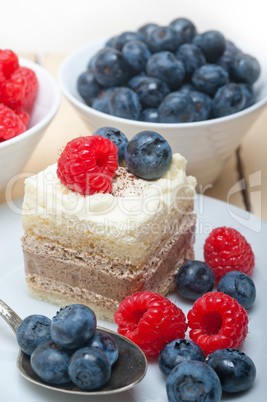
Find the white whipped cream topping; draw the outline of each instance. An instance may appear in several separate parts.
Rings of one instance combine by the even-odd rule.
[[[56,174],[56,164],[49,166],[48,168],[36,175],[26,179],[25,184],[25,194],[23,206],[23,215],[39,215],[44,218],[49,215],[53,215],[57,218],[76,220],[89,223],[93,225],[99,223],[110,226],[128,222],[132,217],[135,221],[135,226],[151,220],[164,206],[172,206],[176,202],[180,190],[183,197],[187,194],[192,197],[196,183],[196,179],[191,176],[186,176],[186,159],[181,155],[177,153],[173,155],[171,166],[168,171],[160,179],[152,181],[148,181],[135,177],[125,168],[120,167],[113,181],[112,194],[97,193],[89,196],[84,196],[67,189],[64,185],[61,184]]]

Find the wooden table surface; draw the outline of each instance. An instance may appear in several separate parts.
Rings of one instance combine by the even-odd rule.
[[[267,134],[266,130],[267,124],[267,107],[262,115],[245,137],[239,149],[233,153],[226,163],[221,176],[211,187],[205,189],[204,194],[224,201],[228,203],[250,211],[264,220],[267,220],[267,155],[266,157]],[[60,151],[70,139],[80,135],[89,135],[91,132],[66,99],[62,96],[61,104],[57,114],[23,170],[24,178],[46,168],[50,164],[55,163],[58,157]],[[41,64],[56,78],[59,66],[66,54],[50,54],[37,61]],[[12,198],[15,199],[23,196],[24,186],[24,179],[20,179],[14,187]],[[31,60],[36,61],[36,56],[32,54],[22,55],[22,56]],[[0,203],[6,202],[6,197],[3,190],[0,194]]]

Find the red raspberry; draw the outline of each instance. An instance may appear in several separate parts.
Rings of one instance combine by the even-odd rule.
[[[249,243],[246,240],[238,231],[232,228],[223,227],[219,227],[212,230],[212,231],[206,240],[204,246],[204,257],[205,261],[213,271],[217,281],[228,272],[235,270],[240,271],[248,275],[251,275],[255,262],[254,254]]]
[[[118,158],[116,145],[108,139],[98,136],[88,136],[86,137],[79,137],[68,142],[58,161],[57,172],[58,177],[63,185],[64,185],[69,189],[84,195],[91,195],[97,192],[111,192],[112,185],[111,182],[118,167],[117,157]]]
[[[17,116],[15,112],[8,107],[3,104],[0,103],[0,142],[2,142],[12,138],[26,131],[26,127],[25,126],[19,117],[20,116]]]
[[[1,50],[0,48],[0,70],[2,71],[3,75],[5,78],[9,78],[13,72],[14,73],[19,67],[19,63],[17,55],[11,50]]]
[[[24,67],[20,67],[12,73],[9,78],[3,80],[3,76],[0,82],[0,101],[11,108],[17,112],[24,111],[31,112],[33,105],[37,95],[38,89],[38,82],[37,78],[35,74],[31,69]]]
[[[179,308],[168,299],[159,294],[147,291],[148,292],[139,292],[125,298],[120,304],[117,312],[115,313],[114,318],[118,326],[118,332],[131,340],[139,346],[148,357],[157,356],[164,345],[175,339],[184,338],[187,327],[185,316],[181,309]]]
[[[19,112],[17,113],[18,117],[22,120],[23,124],[27,127],[30,120],[30,116],[29,113],[28,113],[25,111],[21,112]]]
[[[238,348],[245,339],[248,332],[248,318],[246,310],[233,298],[221,292],[208,292],[198,299],[195,302],[192,308],[188,313],[187,317],[189,329],[191,328],[189,335],[190,339],[199,345],[207,355],[208,354],[220,348]]]

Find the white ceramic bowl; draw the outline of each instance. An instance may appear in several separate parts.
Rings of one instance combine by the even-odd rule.
[[[86,105],[78,93],[76,85],[79,74],[86,70],[89,60],[97,51],[103,47],[105,40],[100,40],[83,47],[70,54],[61,65],[58,74],[58,79],[62,92],[75,108],[83,119],[93,131],[102,126],[111,126],[120,129],[129,139],[139,132],[145,130],[153,130],[163,135],[169,143],[173,152],[178,152],[185,156],[188,161],[187,172],[195,176],[200,184],[204,186],[211,184],[220,176],[225,162],[238,146],[245,135],[262,112],[267,102],[267,61],[263,59],[264,52],[248,51],[242,45],[240,48],[258,58],[262,69],[261,75],[255,86],[257,97],[257,102],[245,110],[229,116],[200,122],[168,124],[140,122],[116,117],[97,111]]]
[[[31,155],[37,144],[44,134],[46,129],[54,117],[60,105],[61,95],[59,86],[55,79],[44,68],[37,64],[25,59],[21,58],[19,59],[20,65],[30,68],[35,72],[38,80],[39,86],[38,92],[34,107],[32,112],[28,130],[18,136],[4,142],[0,143],[0,190],[4,190],[10,180],[14,179],[22,170]]]

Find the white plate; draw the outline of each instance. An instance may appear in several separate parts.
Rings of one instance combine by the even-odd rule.
[[[257,369],[257,378],[252,388],[245,393],[233,397],[224,395],[222,399],[229,401],[256,402],[265,400],[267,392],[266,374],[267,370],[267,328],[266,317],[267,261],[266,245],[267,233],[267,223],[248,213],[230,205],[205,196],[198,196],[196,200],[196,207],[198,218],[195,250],[197,259],[203,259],[203,246],[205,239],[212,228],[225,225],[233,227],[240,231],[251,244],[256,257],[256,264],[253,275],[257,288],[257,300],[249,313],[249,334],[242,348],[253,360]],[[20,210],[21,200],[15,203],[0,205],[0,243],[1,247],[0,260],[0,297],[23,318],[30,314],[37,313],[44,314],[52,318],[58,307],[29,297],[24,279],[23,258],[20,243],[22,232]],[[63,395],[56,391],[45,390],[25,380],[18,372],[16,366],[16,360],[18,349],[15,337],[8,325],[0,317],[0,384],[1,400],[12,402],[32,402],[55,401],[73,402],[73,395]],[[144,379],[132,390],[107,397],[75,397],[76,402],[82,401],[115,402],[162,402],[167,401],[165,386],[165,380],[161,374],[156,362],[149,364],[148,371]],[[173,293],[170,297],[186,314],[193,304],[182,301]],[[98,324],[116,331],[116,325],[99,320]]]

